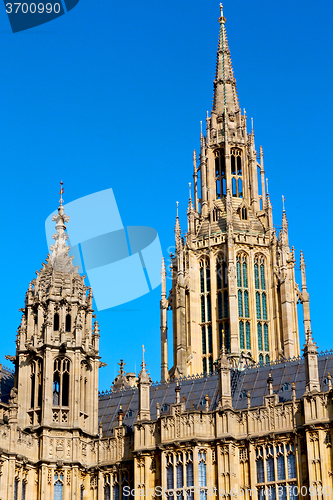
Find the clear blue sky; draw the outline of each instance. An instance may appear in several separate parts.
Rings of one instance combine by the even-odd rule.
[[[152,226],[159,232],[163,253],[167,260],[173,245],[176,201],[180,202],[181,225],[185,230],[188,183],[192,178],[192,151],[199,148],[200,122],[211,108],[218,33],[219,2],[214,0],[144,1],[81,0],[71,12],[48,24],[12,35],[4,7],[0,7],[1,101],[0,137],[2,228],[1,260],[2,264],[1,311],[2,341],[0,361],[8,365],[4,354],[14,354],[16,333],[27,288],[48,252],[44,228],[45,219],[57,205],[60,178],[64,180],[66,202],[109,187],[113,188],[124,224]],[[303,249],[306,261],[313,333],[321,349],[333,348],[330,317],[331,307],[329,284],[333,281],[328,252],[332,243],[331,219],[332,215],[332,131],[333,46],[332,42],[333,4],[326,1],[295,0],[278,2],[258,0],[225,0],[226,25],[241,106],[254,121],[257,151],[263,145],[275,224],[280,225],[282,209],[281,195],[285,195],[290,242],[295,247],[299,267],[299,251]],[[141,360],[141,345],[145,344],[148,367],[154,381],[160,378],[159,288],[146,296],[119,307],[98,313],[101,332],[101,354],[108,367],[100,370],[100,389],[107,389],[114,378],[120,357],[124,358],[127,371],[138,371]]]

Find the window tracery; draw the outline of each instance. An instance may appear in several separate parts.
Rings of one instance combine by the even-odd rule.
[[[239,328],[239,341],[241,350],[251,350],[251,331],[249,317],[250,319],[249,299],[248,276],[248,256],[244,253],[238,253],[237,256],[236,263],[238,295],[238,306]]]
[[[219,199],[226,196],[226,179],[225,158],[224,149],[219,149],[215,151],[215,167],[216,189],[216,198]]]
[[[257,337],[259,356],[259,362],[260,364],[269,363],[269,327],[268,323],[267,300],[266,280],[265,273],[265,258],[261,255],[256,255],[254,259],[254,271],[255,293],[256,308],[257,330]]]
[[[232,186],[232,196],[234,197],[243,198],[243,191],[242,168],[242,154],[241,150],[236,148],[231,148],[231,164]]]
[[[264,498],[274,500],[284,498],[287,500],[296,500],[293,486],[296,486],[296,472],[295,451],[293,443],[278,443],[273,445],[259,446],[256,449],[256,471],[258,495],[258,499],[263,500]]]
[[[229,353],[230,351],[230,335],[229,312],[228,284],[227,265],[223,257],[219,256],[216,261],[217,294],[217,327],[219,334],[219,351],[221,348],[223,344]]]
[[[212,324],[211,290],[210,262],[208,258],[205,258],[200,261],[200,292],[201,314],[201,323],[202,345],[202,351],[203,373],[205,373],[213,371],[213,356],[212,358],[213,351]]]

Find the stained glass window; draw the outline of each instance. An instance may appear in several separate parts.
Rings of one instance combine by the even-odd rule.
[[[250,350],[251,349],[251,345],[250,330],[250,323],[248,322],[246,322],[246,349]]]
[[[211,353],[213,352],[212,334],[212,326],[210,325],[208,325],[208,352]]]
[[[110,484],[109,486],[108,484],[104,486],[104,500],[110,500]],[[83,489],[81,486],[81,492],[83,498]]]
[[[119,500],[119,486],[118,484],[114,484],[113,487],[113,500]]]
[[[183,487],[183,465],[181,462],[177,464],[176,469],[176,487],[179,488]]]
[[[262,301],[263,315],[263,319],[266,320],[267,318],[267,304],[266,295],[264,292],[262,295]]]
[[[260,293],[258,292],[256,292],[256,311],[257,319],[261,319],[261,310],[260,297]]]
[[[278,480],[284,480],[285,478],[285,466],[284,457],[283,455],[279,455],[277,458],[277,472]]]
[[[244,291],[244,312],[245,318],[249,318],[249,300],[248,291]]]
[[[259,289],[259,272],[258,265],[256,262],[254,266],[255,280],[255,289]]]
[[[246,288],[248,287],[247,270],[247,265],[246,261],[244,262],[243,263],[243,287]]]
[[[186,482],[188,487],[194,485],[193,478],[193,464],[192,462],[188,462],[186,465]]]
[[[238,260],[236,264],[237,272],[237,286],[240,287],[242,286],[241,271],[241,265],[239,261]]]
[[[207,353],[206,338],[206,327],[204,326],[202,326],[202,354],[206,354]]]
[[[173,489],[174,487],[174,479],[173,470],[173,466],[172,464],[167,467],[167,489]]]
[[[270,364],[270,359],[269,355],[266,355],[265,358],[265,364],[268,365]]]
[[[257,325],[258,343],[258,350],[261,351],[263,350],[262,333],[262,327],[261,323],[258,323]]]
[[[26,488],[27,484],[24,480],[22,483],[22,500],[26,500]]]
[[[58,475],[58,473],[55,473],[54,493],[54,500],[63,500],[63,474]]]
[[[18,488],[19,482],[18,478],[15,478],[14,489],[14,500],[18,500]]]
[[[221,319],[223,318],[223,307],[222,296],[222,292],[218,292],[218,318]]]
[[[266,460],[267,479],[267,482],[275,481],[274,461],[273,457],[268,457]]]
[[[205,462],[201,461],[199,463],[199,487],[205,487],[206,485],[206,466]]]
[[[206,267],[206,291],[210,291],[210,269],[208,265]]]
[[[211,297],[209,293],[207,296],[207,321],[211,321]]]
[[[261,353],[259,356],[259,362],[260,366],[263,366],[264,362],[263,361],[263,356]]]
[[[241,320],[239,323],[239,332],[240,344],[240,348],[243,349],[245,348],[244,329],[244,324]]]
[[[265,271],[264,266],[262,263],[260,266],[261,288],[263,290],[265,290]]]
[[[264,327],[264,343],[265,351],[269,351],[269,343],[268,330],[268,326],[265,322]]]
[[[288,476],[288,479],[292,479],[296,478],[296,472],[295,459],[295,455],[291,453],[287,457]]]
[[[229,317],[229,313],[228,300],[228,293],[226,290],[224,293],[224,314],[226,318]]]
[[[205,298],[203,294],[201,297],[201,322],[204,323],[205,321]]]
[[[230,336],[229,321],[225,322],[225,345],[227,349],[230,349]]]
[[[238,315],[240,318],[243,317],[243,295],[241,290],[238,290]]]
[[[201,293],[204,293],[204,270],[202,266],[200,269],[200,283]]]
[[[256,463],[257,465],[257,483],[263,483],[264,481],[264,466],[263,459],[258,459]]]
[[[217,261],[217,288],[218,290],[222,289],[222,271],[221,262],[219,261]]]

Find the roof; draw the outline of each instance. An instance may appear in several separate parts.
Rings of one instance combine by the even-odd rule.
[[[5,367],[2,367],[1,372],[1,384],[0,388],[1,392],[0,395],[0,399],[3,403],[7,403],[10,395],[11,389],[13,388],[14,384],[14,375],[13,371]]]
[[[247,407],[247,399],[246,394],[249,390],[251,397],[251,407],[263,405],[263,397],[268,394],[267,379],[270,372],[273,379],[273,391],[279,395],[280,402],[291,400],[292,394],[292,383],[295,383],[297,399],[301,399],[305,391],[305,371],[304,358],[299,357],[291,360],[273,363],[267,366],[254,366],[243,371],[231,370],[231,381],[233,401],[233,409],[241,410]],[[113,436],[113,427],[117,426],[117,420],[118,412],[121,405],[124,415],[123,423],[129,427],[132,427],[137,418],[138,406],[138,388],[102,393],[99,397],[99,420],[102,424],[103,436]],[[209,409],[213,410],[217,407],[218,399],[218,377],[217,372],[209,375],[186,378],[179,380],[181,401],[186,403],[186,410],[205,410],[205,395],[209,396]],[[169,413],[170,405],[174,404],[176,399],[175,389],[177,381],[167,383],[152,385],[150,389],[150,404],[151,420],[156,419],[156,403],[160,405],[161,415]],[[322,390],[327,390],[327,382],[326,378],[328,373],[333,373],[333,351],[318,354],[319,378]]]

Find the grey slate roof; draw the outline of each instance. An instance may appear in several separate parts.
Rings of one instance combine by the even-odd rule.
[[[294,360],[282,362],[261,367],[257,366],[241,371],[231,371],[231,381],[233,401],[233,409],[240,410],[247,407],[247,401],[246,392],[249,391],[251,396],[251,406],[263,406],[263,397],[268,394],[267,382],[268,374],[272,374],[274,392],[278,394],[280,401],[292,400],[292,383],[296,384],[296,396],[299,400],[305,392],[305,367],[303,357]],[[137,418],[138,404],[138,388],[106,393],[99,396],[99,420],[102,424],[103,436],[111,436],[113,427],[117,425],[117,418],[120,404],[124,413],[123,423],[131,428]],[[183,379],[179,381],[181,389],[180,394],[181,401],[186,402],[186,410],[205,410],[205,395],[209,395],[209,409],[213,410],[217,407],[218,397],[218,375],[215,373],[208,376],[201,376]],[[150,392],[150,408],[152,420],[156,419],[156,402],[160,405],[161,415],[169,413],[170,405],[175,403],[176,396],[175,392],[176,382],[152,385]],[[322,390],[327,390],[326,378],[328,373],[333,374],[333,351],[323,353],[318,356],[319,376]]]
[[[14,373],[10,370],[4,367],[2,367],[1,372],[1,377],[0,396],[0,400],[5,403],[7,403],[9,398],[11,389],[14,385]]]

